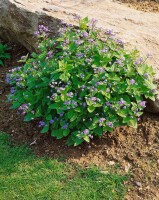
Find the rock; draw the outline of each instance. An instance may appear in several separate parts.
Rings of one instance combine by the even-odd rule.
[[[36,0],[32,0],[33,4],[29,5],[31,1],[27,0],[0,0],[0,37],[6,40],[12,41],[20,43],[24,46],[30,51],[35,51],[37,48],[36,42],[36,38],[32,36],[34,35],[34,33],[38,28],[38,24],[43,24],[49,26],[52,34],[57,34],[61,20],[58,18],[51,17],[51,16],[46,14],[43,10],[45,7],[46,2],[41,5]],[[50,8],[54,12],[55,10],[55,6],[54,9],[50,6],[48,12],[50,12]],[[56,12],[58,7],[56,5]]]
[[[157,93],[155,101],[149,100],[147,100],[146,109],[144,109],[148,112],[153,113],[159,113],[159,91],[157,91]]]
[[[109,172],[107,171],[99,171],[103,174],[109,174]]]
[[[35,139],[34,141],[30,143],[30,146],[37,144],[37,140]]]
[[[142,186],[141,182],[135,181],[137,182],[135,182],[138,187],[141,187]]]
[[[24,46],[30,51],[34,51],[37,50],[36,39],[33,35],[38,28],[39,24],[47,25],[53,35],[58,33],[58,31],[61,26],[61,20],[68,23],[75,25],[76,24],[73,20],[73,16],[76,14],[80,15],[83,17],[87,16],[90,18],[95,18],[99,20],[98,26],[104,29],[114,29],[114,31],[118,33],[118,37],[122,38],[127,48],[131,49],[136,47],[141,53],[143,55],[150,53],[154,57],[146,62],[152,65],[156,73],[155,78],[159,80],[159,69],[158,65],[159,61],[159,25],[158,21],[159,17],[159,14],[147,13],[133,9],[121,4],[107,0],[75,0],[77,1],[67,0],[63,1],[59,0],[0,0],[0,37],[7,40],[16,41],[20,43]],[[159,113],[159,95],[158,95],[155,102],[148,101],[147,106],[147,110],[154,113]]]
[[[153,58],[147,62],[154,67],[156,74],[156,78],[159,78],[159,70],[158,66],[159,60],[159,22],[158,24],[159,14],[157,13],[147,13],[130,8],[122,4],[108,0],[67,0],[63,1],[59,0],[0,0],[0,37],[1,37],[19,42],[23,45],[30,51],[36,50],[35,38],[33,38],[33,33],[37,30],[38,24],[48,25],[50,30],[51,30],[52,34],[57,34],[58,30],[61,25],[61,19],[68,23],[75,24],[73,20],[73,15],[78,14],[83,17],[87,16],[90,18],[95,18],[99,20],[97,25],[105,29],[114,29],[114,31],[118,33],[118,37],[123,39],[124,42],[128,49],[136,48],[140,51],[143,56],[150,52]]]
[[[132,166],[128,163],[126,164],[125,164],[124,168],[125,166],[125,172],[128,173],[131,167]]]
[[[115,165],[115,162],[114,161],[110,161],[109,160],[108,165],[111,166]]]

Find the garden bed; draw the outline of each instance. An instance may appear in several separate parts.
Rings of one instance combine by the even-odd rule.
[[[159,1],[155,0],[119,0],[119,1],[128,5],[128,6],[136,9],[139,10],[146,12],[155,12],[155,13],[159,12]]]
[[[109,167],[116,169],[124,174],[130,172],[131,176],[129,183],[129,187],[127,195],[127,199],[158,199],[159,195],[158,190],[159,192],[159,116],[155,115],[145,114],[139,124],[137,129],[135,129],[124,127],[117,128],[113,133],[106,134],[100,139],[95,138],[90,145],[86,144],[76,147],[67,147],[65,141],[66,140],[59,140],[55,139],[48,134],[41,134],[37,127],[37,122],[35,121],[28,123],[23,122],[23,117],[17,114],[17,111],[9,109],[10,105],[6,101],[6,95],[10,92],[10,87],[5,82],[6,73],[15,66],[18,66],[17,60],[19,60],[21,56],[26,55],[27,51],[20,46],[12,44],[7,44],[13,47],[10,52],[11,56],[11,60],[5,62],[5,67],[0,67],[0,123],[0,131],[8,133],[12,136],[12,140],[17,144],[25,144],[30,145],[37,156],[46,156],[62,159],[82,165],[84,167],[88,167],[92,164],[101,167],[103,173],[106,173]]]

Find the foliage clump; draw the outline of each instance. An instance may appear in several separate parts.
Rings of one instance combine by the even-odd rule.
[[[8,46],[1,43],[0,44],[0,66],[4,66],[4,61],[5,59],[9,59],[10,57],[10,55],[6,52],[10,49],[7,47]]]
[[[129,52],[124,49],[122,41],[115,38],[112,30],[105,30],[103,34],[96,26],[96,20],[89,21],[87,17],[82,19],[76,15],[76,20],[79,21],[79,28],[65,25],[60,30],[58,37],[50,38],[48,28],[40,24],[39,29],[35,34],[39,39],[39,53],[32,53],[30,58],[24,57],[22,61],[24,63],[23,67],[18,67],[12,70],[7,76],[7,82],[12,85],[11,92],[8,99],[13,102],[12,108],[18,108],[19,113],[23,114],[26,122],[37,118],[41,120],[37,126],[42,127],[41,133],[50,131],[51,135],[59,139],[66,137],[68,145],[78,145],[85,141],[90,142],[94,135],[101,137],[103,133],[112,131],[116,127],[126,125],[133,127],[137,127],[137,121],[142,114],[146,105],[145,98],[149,98],[154,100],[155,91],[155,86],[153,83],[153,77],[154,73],[152,68],[145,63],[145,59],[139,57],[137,50]]]

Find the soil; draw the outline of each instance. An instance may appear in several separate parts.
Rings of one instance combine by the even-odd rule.
[[[159,12],[159,1],[157,0],[117,0],[123,3],[126,3],[128,6],[136,9],[139,10],[146,12],[155,12],[155,13]]]
[[[5,77],[7,72],[15,66],[20,65],[17,62],[21,56],[26,55],[27,51],[19,45],[7,44],[13,47],[10,51],[11,59],[5,62],[5,67],[0,67],[0,131],[1,131],[11,134],[11,140],[17,145],[26,144],[31,147],[34,153],[38,156],[47,156],[53,158],[57,158],[64,161],[80,165],[87,168],[92,164],[98,166],[101,170],[102,173],[107,173],[107,170],[111,169],[115,169],[122,174],[126,174],[130,172],[131,176],[130,180],[124,184],[129,185],[126,198],[128,200],[159,200],[159,116],[146,113],[143,116],[136,130],[128,127],[122,127],[115,129],[113,133],[104,134],[102,138],[95,138],[90,145],[86,144],[76,147],[67,147],[64,140],[58,140],[52,137],[48,134],[41,134],[36,121],[25,123],[22,116],[18,115],[16,110],[10,110],[10,104],[6,102],[6,96],[10,90],[10,86],[5,83]]]

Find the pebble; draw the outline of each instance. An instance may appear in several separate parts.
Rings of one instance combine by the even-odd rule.
[[[110,166],[115,165],[115,162],[113,161],[109,161],[108,163]]]
[[[136,182],[138,181],[135,182],[138,187],[141,187],[142,186],[141,182]]]
[[[129,163],[124,166],[126,172],[128,173],[129,170],[131,166]]]
[[[102,174],[108,174],[110,172],[106,171],[101,171]]]

